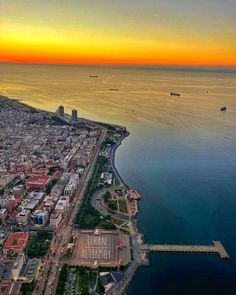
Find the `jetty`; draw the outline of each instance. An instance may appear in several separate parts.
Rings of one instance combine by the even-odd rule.
[[[154,252],[180,252],[187,253],[185,252],[192,253],[214,253],[219,255],[223,259],[229,259],[230,257],[224,247],[220,241],[213,241],[213,245],[184,245],[164,244],[142,244],[139,246],[141,251]]]

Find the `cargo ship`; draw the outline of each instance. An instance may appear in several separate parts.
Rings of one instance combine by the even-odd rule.
[[[180,96],[180,93],[170,92],[170,95],[173,96]]]
[[[226,111],[228,109],[226,108],[228,107],[224,106],[220,108],[220,111]]]

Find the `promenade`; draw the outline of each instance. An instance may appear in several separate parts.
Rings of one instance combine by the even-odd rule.
[[[127,188],[128,186],[124,181],[122,177],[120,175],[115,165],[115,153],[117,149],[121,144],[124,139],[129,136],[130,133],[127,130],[126,133],[125,133],[121,136],[116,144],[112,146],[112,147],[109,159],[112,169],[116,176],[118,178],[122,185]]]

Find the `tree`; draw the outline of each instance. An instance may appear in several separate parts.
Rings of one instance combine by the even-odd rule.
[[[108,207],[112,210],[117,210],[117,206],[116,202],[112,201],[111,200],[108,204]]]
[[[110,192],[108,190],[103,196],[103,198],[106,203],[110,200],[111,196]]]

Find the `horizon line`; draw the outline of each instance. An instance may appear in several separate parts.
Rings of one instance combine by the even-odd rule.
[[[1,65],[2,64],[11,64],[32,65],[53,66],[87,66],[108,67],[118,67],[149,68],[193,68],[224,69],[235,69],[236,71],[236,65],[226,65],[218,64],[214,65],[210,64],[179,64],[141,64],[143,63],[137,64],[128,64],[106,63],[103,64],[99,63],[75,63],[53,62],[32,62],[12,61],[8,61],[0,60]]]

